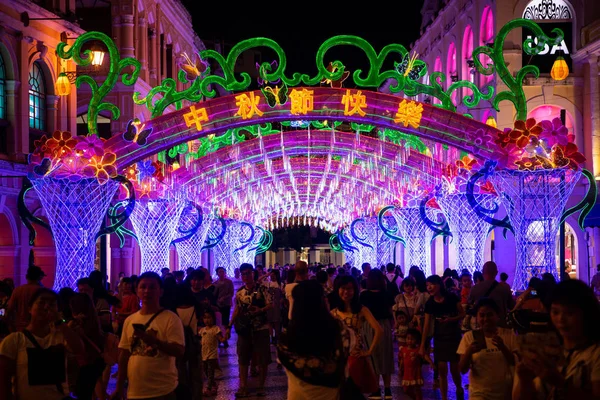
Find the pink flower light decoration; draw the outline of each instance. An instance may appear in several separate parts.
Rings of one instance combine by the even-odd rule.
[[[562,146],[566,146],[569,142],[573,142],[574,138],[574,135],[568,133],[568,129],[564,126],[559,118],[555,118],[551,121],[545,120],[540,123],[542,129],[543,129],[538,138],[545,140],[549,148],[555,144],[558,144]]]
[[[88,165],[87,160],[82,160],[80,157],[72,156],[65,158],[61,161],[60,167],[55,170],[53,177],[57,179],[68,179],[73,182],[78,181],[83,177],[83,168]]]
[[[500,147],[497,152],[493,156],[498,164],[498,168],[502,168],[515,169],[516,165],[515,162],[519,160],[522,154],[522,149],[518,148],[515,144],[511,143],[507,143],[504,147]]]
[[[90,135],[88,136],[79,136],[79,143],[75,146],[75,150],[77,154],[89,159],[95,156],[100,157],[104,156],[104,139],[99,138],[95,135]]]
[[[473,154],[477,154],[482,150],[480,149],[489,147],[492,142],[493,144],[493,139],[491,135],[485,133],[483,129],[479,129],[475,132],[473,142],[473,146],[471,146],[472,152]]]

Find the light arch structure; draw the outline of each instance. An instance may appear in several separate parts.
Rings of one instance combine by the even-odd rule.
[[[298,91],[307,90],[312,92],[313,108],[301,114],[293,113],[290,105],[279,106],[272,108],[268,105],[261,91],[252,91],[211,99],[156,118],[144,123],[144,129],[152,128],[153,132],[147,145],[141,146],[134,142],[125,140],[121,135],[113,136],[106,144],[105,148],[117,156],[116,167],[121,169],[153,155],[194,139],[218,134],[230,129],[263,123],[296,120],[318,121],[327,120],[340,120],[397,130],[429,140],[445,144],[469,153],[476,153],[484,159],[490,158],[499,148],[492,142],[486,142],[484,146],[475,144],[475,139],[479,136],[495,137],[499,131],[493,127],[450,111],[397,96],[365,90],[321,87],[294,88]],[[345,109],[344,99],[348,95],[363,95],[366,106],[360,113],[349,114]],[[422,110],[413,124],[405,125],[396,121],[402,104]],[[257,112],[251,117],[245,119],[238,114],[240,99],[247,98],[255,99]],[[196,123],[186,123],[186,118],[193,120],[197,116]]]

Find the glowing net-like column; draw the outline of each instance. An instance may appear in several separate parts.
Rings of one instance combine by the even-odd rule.
[[[356,249],[351,252],[347,250],[346,254],[351,253],[351,261],[351,265],[360,269],[363,263],[369,263],[372,268],[378,268],[382,265],[385,265],[393,259],[393,241],[384,235],[383,231],[378,226],[377,218],[359,218],[352,223],[343,233],[351,246]]]
[[[402,208],[395,208],[390,212],[394,218],[397,228],[397,235],[401,237],[404,241],[404,263],[406,270],[412,266],[416,266],[426,273],[430,273],[431,269],[431,253],[430,246],[433,235],[433,231],[426,224],[421,217],[419,207],[406,207]]]
[[[179,261],[179,270],[185,270],[190,267],[193,268],[198,268],[200,265],[200,256],[210,227],[214,218],[212,215],[206,214],[203,217],[201,225],[191,237],[186,240],[176,242],[175,246],[177,250]],[[183,212],[180,219],[179,230],[187,231],[193,228],[197,222],[199,217],[196,209],[192,207],[188,212]]]
[[[255,264],[255,258],[258,246],[261,242],[263,237],[263,231],[246,222],[241,222],[233,220],[228,220],[226,233],[223,238],[214,248],[215,269],[218,267],[224,267],[229,275],[233,277],[234,269],[238,267],[243,263]],[[214,227],[220,231],[220,227]]]
[[[548,272],[558,278],[556,250],[556,239],[562,215],[567,201],[581,175],[581,172],[568,169],[554,169],[530,171],[502,170],[494,173],[491,178],[500,193],[509,218],[514,230],[517,256],[515,277],[513,287],[518,290],[526,288],[530,278]]]
[[[153,199],[142,199],[138,201],[130,217],[137,237],[141,252],[141,273],[149,271],[158,272],[165,267],[169,268],[169,248],[172,242],[178,235],[177,229],[181,214],[186,205],[186,201],[176,197],[171,198]]]
[[[481,269],[484,262],[484,252],[487,236],[491,225],[479,217],[468,202],[466,194],[459,192],[450,193],[445,192],[435,198],[446,216],[452,235],[452,241],[456,250],[456,270],[468,269],[472,273]],[[497,196],[492,194],[487,194],[483,193],[474,195],[477,201],[484,209],[495,209],[497,206]]]
[[[103,219],[119,185],[117,181],[111,179],[101,185],[96,178],[88,178],[74,181],[46,177],[39,179],[31,179],[32,184],[41,202],[52,229],[57,257],[56,271],[53,289],[58,290],[64,287],[76,288],[76,281],[80,278],[87,277],[94,269],[96,246],[96,236],[101,226]]]

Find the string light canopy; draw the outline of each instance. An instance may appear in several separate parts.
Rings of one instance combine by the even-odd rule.
[[[406,191],[403,187],[418,179],[433,185],[438,182],[444,170],[445,165],[408,147],[353,133],[330,129],[316,130],[302,129],[263,136],[224,148],[187,163],[170,175],[169,179],[186,188],[189,196],[196,202],[212,209],[218,209],[221,216],[249,222],[269,230],[293,225],[308,225],[334,232],[361,216],[374,216],[382,206],[397,203]]]

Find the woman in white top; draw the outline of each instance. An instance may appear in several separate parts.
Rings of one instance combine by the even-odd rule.
[[[515,361],[513,353],[517,348],[516,336],[512,330],[498,327],[499,315],[499,309],[494,300],[487,298],[481,298],[475,306],[476,317],[481,330],[471,330],[463,336],[457,351],[460,356],[459,369],[462,374],[469,372],[469,400],[510,400],[513,380],[512,371]]]
[[[65,357],[67,351],[79,357],[84,353],[84,347],[80,337],[59,318],[58,309],[58,296],[51,289],[41,288],[32,296],[29,304],[30,322],[23,332],[16,332],[9,335],[0,343],[0,399],[7,400],[62,400],[69,393],[66,384]],[[15,377],[14,397],[11,382],[11,377]]]

